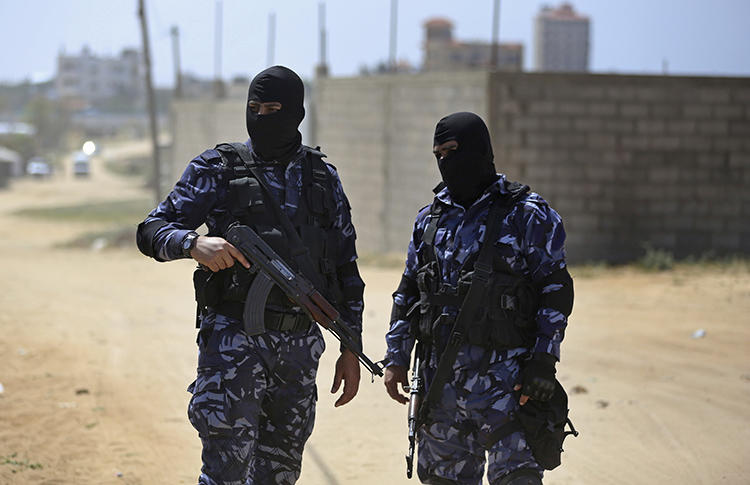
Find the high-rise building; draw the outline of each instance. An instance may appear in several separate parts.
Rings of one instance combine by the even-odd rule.
[[[142,61],[140,53],[134,49],[125,49],[116,57],[95,56],[88,47],[84,47],[79,55],[68,55],[62,52],[58,55],[57,72],[55,83],[56,94],[60,98],[70,100],[78,100],[85,103],[93,103],[101,100],[120,96],[135,103],[141,101],[144,90]]]
[[[535,19],[534,38],[534,48],[535,70],[540,71],[554,71],[583,72],[588,71],[589,61],[589,49],[590,21],[588,17],[575,12],[572,5],[564,2],[559,8],[544,6]]]
[[[492,56],[492,43],[478,41],[460,42],[453,38],[453,23],[449,20],[441,18],[434,18],[424,23],[425,28],[424,59],[422,69],[426,71],[441,71],[465,69],[478,69],[490,67]],[[498,69],[505,70],[520,71],[523,64],[523,45],[519,43],[499,43]]]

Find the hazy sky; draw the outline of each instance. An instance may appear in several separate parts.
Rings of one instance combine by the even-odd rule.
[[[590,68],[596,72],[660,73],[665,59],[671,74],[693,74],[750,76],[750,0],[574,0],[573,6],[592,20]],[[58,51],[77,53],[86,43],[96,55],[115,55],[125,46],[141,47],[136,0],[0,0],[0,30],[3,34],[3,45],[0,51],[0,81],[43,80],[54,76]],[[288,65],[305,77],[310,77],[318,60],[318,0],[223,0],[223,45],[222,72],[225,77],[252,75],[266,67],[268,18],[271,11],[276,15],[275,63]],[[183,70],[208,78],[214,75],[214,16],[216,0],[146,0],[155,80],[160,87],[173,84],[172,46],[169,31],[172,25],[179,26]],[[370,66],[388,58],[390,0],[327,0],[328,60],[333,76],[355,75],[363,64]],[[422,58],[423,21],[436,15],[454,20],[454,36],[460,40],[491,40],[492,0],[400,0],[398,12],[398,58],[419,66]],[[530,70],[533,59],[533,18],[542,4],[559,4],[534,0],[501,0],[500,41],[522,42],[525,47],[525,67]]]

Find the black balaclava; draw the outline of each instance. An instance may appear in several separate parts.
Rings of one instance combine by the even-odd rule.
[[[280,110],[274,113],[261,115],[252,111],[246,105],[246,120],[247,130],[252,142],[253,150],[264,160],[276,160],[282,162],[290,162],[301,145],[301,135],[298,128],[305,114],[304,105],[304,85],[298,75],[288,68],[281,66],[273,66],[261,72],[253,78],[249,86],[248,101],[265,102],[279,102],[282,106]]]
[[[497,179],[492,148],[488,130],[482,119],[474,113],[466,112],[459,112],[444,117],[437,123],[434,138],[434,145],[440,145],[448,141],[455,140],[458,144],[457,150],[450,152],[447,157],[441,159],[439,154],[436,155],[440,172],[453,200],[468,208],[484,191],[491,184]]]

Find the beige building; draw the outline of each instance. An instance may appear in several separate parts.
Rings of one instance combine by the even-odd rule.
[[[422,67],[423,71],[446,71],[468,69],[485,69],[490,67],[492,56],[492,44],[478,41],[468,42],[458,41],[453,38],[453,23],[447,19],[435,18],[425,22],[424,62]],[[518,43],[500,43],[499,48],[498,70],[521,71],[523,63],[523,45]]]
[[[55,83],[55,89],[59,98],[71,100],[78,100],[84,103],[92,103],[103,99],[121,96],[140,102],[143,100],[143,65],[140,53],[135,49],[124,49],[119,56],[98,56],[91,52],[88,47],[84,47],[80,54],[72,55],[62,52],[58,55],[57,72]]]
[[[588,71],[590,44],[590,19],[574,11],[572,4],[564,3],[558,8],[544,6],[535,19],[534,32],[534,63],[536,71],[584,72]]]

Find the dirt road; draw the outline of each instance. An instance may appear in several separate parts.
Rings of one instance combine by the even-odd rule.
[[[97,251],[55,248],[56,244],[103,225],[99,223],[39,220],[11,215],[17,208],[98,202],[149,196],[137,184],[95,170],[90,181],[60,177],[46,182],[18,181],[0,195],[0,266],[5,277],[0,294],[0,484],[133,484],[194,483],[201,463],[198,437],[186,419],[187,385],[193,380],[196,357],[189,261],[159,264],[142,257],[134,248]],[[562,468],[546,474],[546,484],[750,484],[750,308],[750,270],[745,263],[734,267],[685,267],[659,274],[626,269],[574,268],[576,303],[564,346],[559,376],[569,391],[572,416],[582,436],[567,442]],[[337,345],[329,338],[318,381],[320,397],[316,427],[305,453],[301,484],[407,484],[404,471],[406,409],[387,399],[381,381],[364,378],[359,396],[349,405],[336,410],[329,392]],[[383,338],[390,310],[390,294],[398,283],[400,269],[363,268],[366,283],[365,348],[371,356],[383,355]],[[692,338],[698,328],[706,331],[702,338]]]

